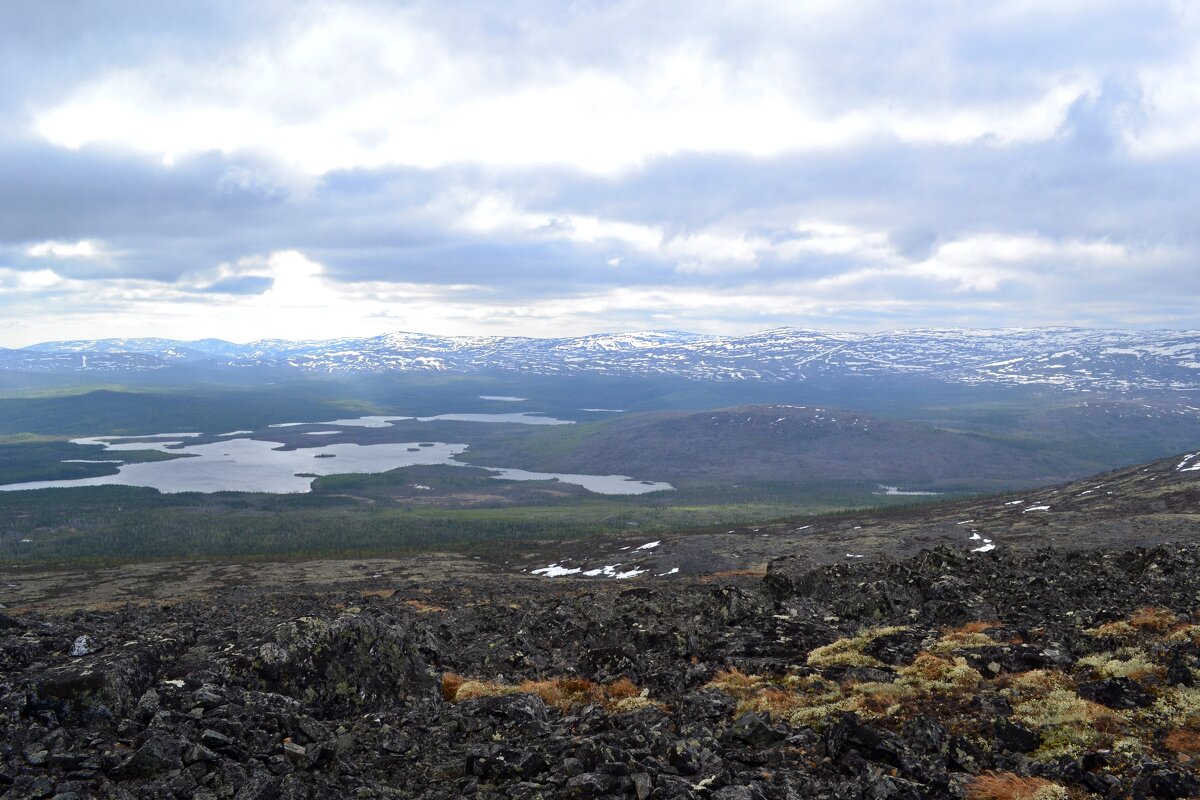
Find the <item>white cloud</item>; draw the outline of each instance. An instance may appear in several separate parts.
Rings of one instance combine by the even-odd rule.
[[[28,246],[25,251],[27,256],[34,258],[69,259],[92,259],[102,255],[101,248],[97,242],[90,240],[82,240],[75,242],[61,242],[52,240],[38,243]]]
[[[882,93],[853,104],[830,104],[818,69],[795,42],[762,32],[761,50],[752,57],[725,53],[713,43],[718,31],[657,29],[662,39],[647,50],[617,48],[606,62],[572,59],[569,48],[579,31],[530,25],[529,42],[512,45],[508,52],[478,51],[470,39],[457,40],[413,11],[340,5],[323,14],[300,15],[300,21],[200,63],[154,54],[145,63],[104,73],[35,113],[36,131],[50,142],[73,149],[93,143],[134,149],[171,161],[208,150],[269,155],[311,176],[338,169],[402,165],[433,167],[466,161],[508,167],[555,163],[609,175],[667,154],[728,152],[767,158],[788,152],[835,149],[881,137],[916,143],[964,143],[987,137],[1000,144],[1054,137],[1072,100],[1097,85],[1093,76],[1051,73],[1019,98],[919,99],[912,93]],[[827,11],[817,24],[837,28],[837,14]],[[558,34],[567,39],[559,50],[545,47]],[[938,68],[918,63],[903,70]]]

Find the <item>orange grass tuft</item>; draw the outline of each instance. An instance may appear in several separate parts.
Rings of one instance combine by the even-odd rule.
[[[457,695],[459,689],[464,682],[464,678],[454,673],[448,672],[442,675],[441,682],[441,693],[444,699],[449,702],[453,702]]]
[[[443,674],[441,681],[442,696],[450,703],[480,697],[525,693],[538,695],[547,705],[566,711],[576,707],[588,705],[599,705],[610,711],[624,711],[654,704],[627,678],[621,678],[607,685],[601,685],[580,677],[570,677],[540,680],[526,680],[518,684],[503,684],[492,681],[471,680],[450,672]]]
[[[958,633],[959,634],[984,633],[988,630],[1001,627],[1002,623],[995,621],[972,621],[956,628],[947,628],[942,632],[946,635]]]
[[[1134,627],[1144,631],[1159,633],[1164,633],[1179,622],[1178,617],[1168,609],[1152,607],[1144,607],[1136,610],[1128,618],[1129,623]]]
[[[967,786],[967,800],[1051,800],[1067,797],[1066,789],[1052,782],[1038,777],[1023,777],[1013,773],[1001,772],[987,772],[974,777]]]
[[[1164,741],[1164,746],[1173,752],[1191,754],[1200,754],[1200,731],[1181,728],[1173,731],[1167,735]]]

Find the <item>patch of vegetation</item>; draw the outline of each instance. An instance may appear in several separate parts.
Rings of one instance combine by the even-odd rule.
[[[1010,772],[987,772],[973,777],[967,786],[966,793],[968,800],[1067,800],[1071,795],[1065,787],[1045,779],[1031,776],[1020,776]]]
[[[902,627],[864,629],[856,637],[840,639],[830,644],[816,648],[809,653],[807,663],[810,668],[826,668],[839,666],[848,667],[877,667],[883,665],[878,660],[864,653],[865,647],[879,637],[907,630]]]
[[[747,674],[733,667],[720,670],[707,685],[737,699],[737,714],[747,711],[770,712],[772,716],[792,725],[823,728],[848,711],[899,729],[906,720],[929,715],[959,734],[988,740],[995,720],[978,710],[990,706],[979,698],[1003,698],[1011,708],[1011,721],[1037,733],[1040,741],[1033,757],[1043,761],[1074,757],[1091,750],[1108,750],[1134,763],[1152,754],[1167,752],[1188,757],[1200,750],[1200,686],[1165,684],[1166,662],[1184,641],[1190,648],[1191,640],[1179,636],[1198,625],[1164,609],[1139,609],[1115,629],[1132,631],[1139,639],[1136,645],[1080,656],[1069,671],[1049,668],[1004,671],[986,676],[956,652],[1006,645],[984,632],[1004,628],[999,622],[977,622],[943,632],[907,663],[887,665],[867,654],[867,647],[875,638],[904,628],[868,629],[810,651],[803,666],[778,676]],[[1084,682],[1113,678],[1128,679],[1154,699],[1147,707],[1111,708],[1080,695]],[[1062,787],[1036,782],[1023,782],[1005,774],[983,776],[971,786],[969,797],[1008,797],[1061,796]],[[888,674],[887,679],[853,680],[846,677],[862,666]]]
[[[532,694],[541,698],[547,705],[565,712],[589,706],[597,706],[611,713],[623,713],[660,704],[649,699],[649,690],[640,690],[626,677],[607,684],[600,684],[578,677],[567,677],[539,680],[526,680],[516,684],[507,684],[495,681],[470,679],[448,672],[441,677],[441,693],[446,701],[456,703],[478,698],[520,694]]]

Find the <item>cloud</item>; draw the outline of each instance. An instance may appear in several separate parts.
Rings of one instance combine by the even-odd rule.
[[[31,245],[25,249],[26,255],[35,258],[68,259],[82,258],[87,259],[96,258],[102,254],[100,248],[95,241],[87,240],[81,240],[77,242],[60,242],[51,240]]]
[[[955,8],[887,3],[689,2],[685,14],[656,4],[523,2],[502,9],[487,3],[268,2],[249,6],[215,0],[178,9],[122,0],[63,18],[28,0],[13,0],[0,14],[0,175],[0,307],[9,321],[0,340],[157,332],[266,336],[381,332],[394,327],[476,333],[671,327],[733,332],[779,323],[869,329],[897,325],[1054,323],[1200,326],[1200,236],[1189,199],[1200,177],[1200,34],[1200,13],[1181,3],[996,2]]]

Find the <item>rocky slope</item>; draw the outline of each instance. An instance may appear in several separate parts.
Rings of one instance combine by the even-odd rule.
[[[0,790],[5,797],[236,798],[452,797],[823,798],[1158,798],[1200,796],[1200,545],[1045,548],[1031,531],[1016,528],[1010,543],[978,553],[970,540],[905,556],[818,563],[798,540],[779,540],[765,569],[621,580],[551,579],[501,571],[377,578],[283,592],[262,584],[225,588],[219,595],[56,614],[27,609],[0,616]],[[1105,505],[1109,527],[1158,513],[1176,521],[1154,535],[1194,536],[1199,456],[1109,476],[1100,491],[1058,486],[1054,502],[969,501],[998,521],[1062,512],[1085,530],[1091,502]],[[967,501],[940,512],[927,508],[875,520],[877,528],[930,526],[941,512],[952,525]]]

